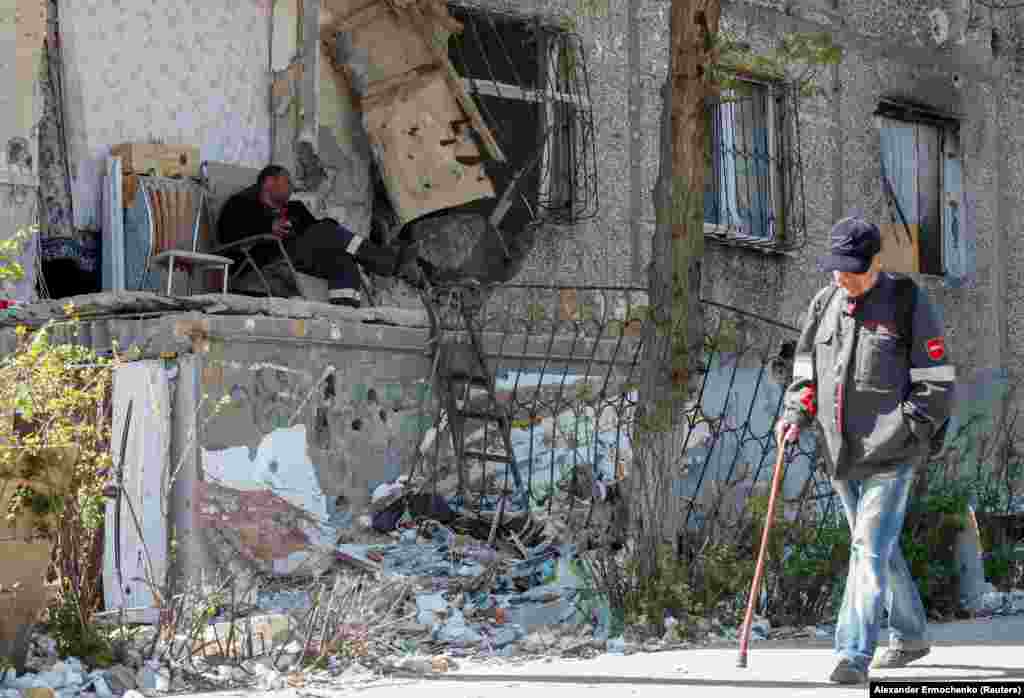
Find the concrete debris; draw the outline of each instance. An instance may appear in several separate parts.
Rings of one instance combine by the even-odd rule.
[[[0,698],[11,694],[63,697],[93,692],[98,698],[149,696],[191,689],[307,690],[370,683],[384,675],[427,676],[459,671],[460,657],[476,661],[555,654],[576,658],[664,651],[689,647],[677,635],[684,627],[697,632],[699,643],[736,643],[739,631],[709,618],[666,617],[664,637],[642,637],[631,629],[613,631],[609,608],[590,594],[575,545],[549,542],[523,547],[488,547],[453,525],[414,518],[389,544],[338,544],[339,566],[316,583],[279,580],[256,595],[253,611],[235,626],[238,639],[229,645],[232,612],[224,610],[199,632],[141,630],[124,664],[92,671],[76,658],[57,659],[54,640],[40,634],[34,638],[29,658],[33,671],[20,677],[10,672],[0,677]],[[751,634],[754,641],[800,639],[817,641],[832,639],[832,626],[774,627],[767,617],[755,616]],[[990,614],[1024,613],[1024,590],[986,593],[983,604]],[[400,491],[398,487],[377,489],[378,503]],[[157,656],[144,662],[141,648],[155,642]]]
[[[977,613],[978,616],[998,616],[1024,614],[1024,590],[1013,590],[1009,592],[989,591],[982,595],[980,607]]]

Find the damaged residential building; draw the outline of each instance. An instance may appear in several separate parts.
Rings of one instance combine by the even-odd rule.
[[[502,525],[529,547],[558,531],[625,529],[614,491],[629,474],[629,416],[635,401],[660,145],[661,94],[668,58],[668,3],[650,0],[284,0],[189,1],[131,6],[111,0],[20,0],[6,25],[19,76],[38,73],[37,90],[17,79],[6,150],[9,228],[38,218],[41,229],[4,329],[6,349],[13,347],[13,326],[59,319],[70,296],[83,320],[76,339],[100,351],[138,347],[115,376],[114,442],[127,430],[126,494],[148,512],[141,530],[122,527],[120,559],[140,577],[142,539],[165,570],[172,536],[186,548],[185,570],[287,573],[331,563],[340,541],[385,514],[405,475],[426,478],[418,506],[439,520],[474,512],[485,540]],[[708,157],[702,297],[716,323],[727,314],[731,344],[710,366],[699,409],[720,425],[695,435],[678,485],[680,497],[693,503],[742,463],[758,466],[787,375],[787,345],[823,275],[813,270],[833,220],[857,211],[883,224],[885,267],[914,274],[941,306],[960,380],[961,412],[995,413],[1019,369],[1012,312],[1018,294],[1012,226],[1020,199],[1019,62],[1017,19],[969,1],[724,1],[722,26],[762,53],[793,32],[830,32],[843,51],[842,61],[819,72],[820,94],[801,97],[786,81],[744,74],[749,90],[708,105]],[[317,217],[330,217],[376,242],[411,239],[443,278],[504,284],[499,290],[423,295],[403,281],[365,274],[362,309],[328,307],[325,282],[281,263],[254,269],[237,250],[219,251],[215,223],[220,207],[271,161],[290,168],[299,197]],[[147,608],[155,602],[144,585],[108,585],[108,607]],[[786,478],[790,496],[804,487],[814,463]],[[557,491],[569,491],[569,511],[552,514]],[[751,470],[746,492],[770,472]],[[763,374],[773,356],[775,381]]]

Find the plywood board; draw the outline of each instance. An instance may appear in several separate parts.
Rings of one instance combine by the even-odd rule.
[[[106,611],[124,608],[147,608],[160,605],[147,581],[163,586],[167,569],[167,523],[164,513],[170,505],[163,490],[170,463],[171,403],[168,373],[161,361],[143,361],[127,364],[115,370],[114,381],[112,442],[119,445],[113,452],[115,470],[124,466],[124,496],[129,499],[139,521],[137,526],[126,501],[121,502],[120,540],[115,539],[115,500],[108,500],[105,525],[105,547],[103,559],[103,578]],[[133,402],[128,437],[128,446],[124,463],[120,463],[120,447],[129,401]],[[120,571],[116,565],[115,546],[120,546]]]
[[[495,196],[493,184],[485,174],[481,164],[465,164],[456,159],[456,146],[462,134],[456,133],[447,117],[457,106],[443,76],[436,74],[432,80],[388,103],[382,104],[366,114],[367,129],[391,200],[402,224],[431,212],[464,204],[471,201]]]
[[[436,0],[413,0],[399,3],[388,0],[323,0],[320,37],[336,60],[332,62],[346,77],[374,148],[374,154],[392,202],[402,224],[436,211],[495,196],[494,186],[479,164],[485,159],[504,161],[504,155],[447,57],[447,38],[462,27],[448,13],[445,4]]]
[[[321,24],[321,39],[333,46],[340,30],[346,33],[353,54],[365,60],[368,81],[372,83],[407,73],[417,66],[432,63],[435,57],[415,31],[382,1],[368,2],[364,0],[325,0],[322,9],[324,20]],[[369,21],[361,22],[352,22],[356,17],[364,17]],[[383,11],[370,11],[379,6]]]
[[[920,246],[919,242],[920,228],[916,225],[910,225],[906,227],[900,224],[883,224],[879,226],[882,239],[882,249],[880,254],[875,257],[874,268],[880,267],[887,271],[899,273],[920,273]],[[908,227],[913,240],[908,240],[907,231]]]

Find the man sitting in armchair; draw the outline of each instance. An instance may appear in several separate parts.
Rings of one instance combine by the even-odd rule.
[[[274,235],[281,240],[297,271],[327,279],[330,303],[355,307],[360,307],[360,278],[357,261],[376,274],[383,276],[399,276],[415,283],[420,279],[415,247],[409,244],[387,247],[380,246],[351,231],[333,219],[317,219],[302,202],[291,200],[292,188],[290,173],[280,165],[270,165],[261,171],[255,184],[233,195],[222,208],[217,227],[219,242],[222,246],[255,235]],[[279,247],[271,244],[253,248],[250,253],[256,263],[263,266],[279,256]]]

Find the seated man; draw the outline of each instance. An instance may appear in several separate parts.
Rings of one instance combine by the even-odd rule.
[[[418,278],[414,246],[406,244],[395,248],[378,246],[349,230],[332,219],[317,220],[302,202],[290,200],[292,192],[290,174],[285,168],[272,164],[260,172],[256,184],[234,195],[226,202],[218,221],[219,244],[227,244],[255,235],[271,234],[280,238],[296,269],[301,272],[328,280],[330,303],[355,307],[360,305],[360,279],[357,261],[378,275]],[[279,255],[279,249],[273,244],[253,248],[250,253],[258,264],[265,265]]]

